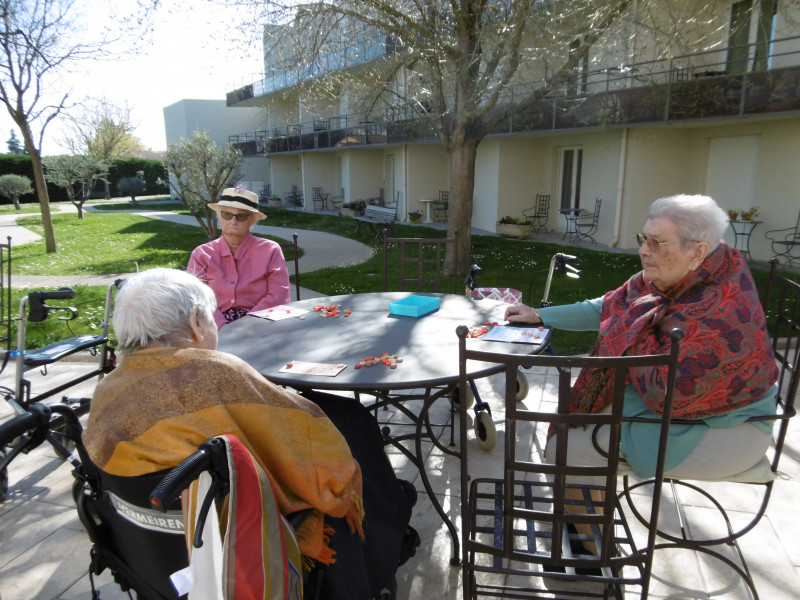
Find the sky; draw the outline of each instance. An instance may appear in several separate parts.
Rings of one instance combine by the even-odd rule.
[[[182,99],[224,99],[227,92],[259,79],[263,66],[261,56],[261,40],[248,26],[236,24],[247,17],[231,8],[222,9],[206,0],[163,0],[163,5],[154,20],[151,34],[140,37],[143,41],[141,54],[135,55],[126,50],[137,42],[123,40],[125,55],[111,61],[84,61],[81,65],[85,72],[71,70],[62,82],[73,89],[71,99],[78,101],[86,97],[107,98],[117,105],[130,107],[135,133],[146,149],[157,151],[166,149],[163,114],[163,108]],[[109,27],[107,4],[113,2],[115,8],[135,14],[137,0],[88,0],[90,28]],[[58,142],[64,137],[63,127],[57,122],[52,122],[47,127],[41,150],[43,155],[64,153],[67,149]],[[0,152],[6,152],[11,129],[15,129],[20,142],[22,137],[4,107],[0,104]]]

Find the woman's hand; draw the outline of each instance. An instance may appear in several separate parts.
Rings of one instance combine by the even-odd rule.
[[[505,320],[512,322],[516,322],[534,324],[541,324],[542,320],[538,310],[524,305],[513,305],[508,308],[505,313]]]

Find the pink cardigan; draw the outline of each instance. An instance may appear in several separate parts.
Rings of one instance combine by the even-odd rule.
[[[289,274],[280,245],[273,241],[248,235],[239,247],[234,255],[225,239],[221,236],[217,239],[197,247],[192,253],[188,264],[187,271],[194,274],[209,285],[215,293],[217,301],[217,309],[215,313],[215,322],[219,328],[227,322],[221,311],[234,307],[241,308],[251,312],[290,302]]]

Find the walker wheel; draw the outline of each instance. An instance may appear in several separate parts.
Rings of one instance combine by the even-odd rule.
[[[491,418],[491,416],[488,412],[480,411],[476,413],[474,427],[475,433],[479,444],[484,450],[489,451],[495,447],[497,440],[497,433],[495,425]]]
[[[529,389],[529,384],[527,378],[522,371],[518,369],[517,374],[517,384],[516,401],[520,402],[525,399],[528,393]]]
[[[473,406],[475,398],[470,385],[467,389],[466,409],[469,409]],[[452,392],[452,399],[454,407],[459,407],[460,403],[460,388],[456,387]]]

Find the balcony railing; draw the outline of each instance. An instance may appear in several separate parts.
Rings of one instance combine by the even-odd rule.
[[[726,60],[727,49],[698,53],[661,61],[652,61],[586,73],[549,94],[523,112],[516,110],[517,100],[542,87],[545,82],[533,82],[509,88],[498,109],[508,106],[507,113],[491,134],[505,134],[591,128],[613,127],[704,119],[773,114],[800,110],[800,50],[793,50],[800,37],[774,40],[769,58],[758,63],[767,70],[748,71],[752,58],[746,63],[736,64]],[[259,154],[426,141],[438,138],[436,117],[406,107],[391,107],[380,110],[351,114],[286,125],[280,128],[230,137],[230,141],[246,154]]]

